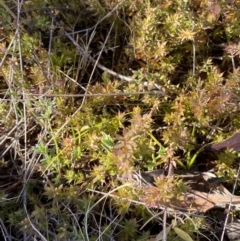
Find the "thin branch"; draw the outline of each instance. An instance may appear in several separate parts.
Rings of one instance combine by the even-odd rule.
[[[228,221],[229,216],[231,209],[231,208],[233,201],[235,191],[237,186],[238,180],[240,173],[240,163],[239,165],[237,175],[237,177],[236,177],[233,189],[231,198],[229,204],[227,211],[227,214],[226,215],[224,224],[223,229],[221,236],[221,241],[225,240],[224,239],[224,236],[226,228]]]
[[[167,96],[167,94],[162,91],[137,91],[135,92],[126,92],[112,93],[108,93],[100,94],[102,93],[92,94],[30,94],[26,94],[25,101],[34,100],[37,99],[32,97],[69,97],[73,98],[84,97],[112,97],[138,95],[152,95]],[[2,101],[7,101],[11,102],[13,100],[9,98],[6,98]]]

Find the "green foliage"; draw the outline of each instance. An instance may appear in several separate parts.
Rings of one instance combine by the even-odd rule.
[[[128,0],[121,2],[117,0],[55,1],[24,1],[20,7],[15,0],[0,1],[1,28],[0,33],[0,48],[1,66],[0,75],[1,101],[0,105],[1,133],[1,167],[5,176],[1,180],[1,192],[0,215],[3,222],[15,231],[13,239],[19,239],[24,236],[42,238],[40,234],[48,240],[110,240],[152,240],[151,230],[139,228],[152,217],[146,207],[133,204],[139,201],[139,196],[144,195],[145,204],[169,204],[178,205],[182,194],[188,191],[188,186],[178,179],[156,177],[154,186],[145,193],[133,180],[135,171],[150,171],[160,168],[167,168],[171,162],[176,168],[193,169],[202,164],[201,169],[214,168],[218,176],[225,176],[225,181],[231,184],[237,172],[235,163],[237,154],[229,150],[214,157],[206,153],[206,160],[201,156],[205,143],[220,141],[240,129],[239,108],[239,84],[240,72],[238,67],[240,54],[239,37],[240,28],[239,24],[240,12],[239,1],[223,1],[158,0],[148,1]],[[186,219],[180,224],[175,224],[168,228],[168,240],[193,240],[205,222],[195,219]],[[125,75],[132,75],[133,81],[126,82],[117,75],[112,76],[110,70]],[[158,84],[167,95],[149,94],[144,91],[155,91]],[[67,32],[74,41],[68,38]]]
[[[136,237],[136,233],[138,225],[136,219],[131,219],[127,220],[124,220],[122,224],[123,228],[120,233],[119,236],[119,240],[134,240]]]

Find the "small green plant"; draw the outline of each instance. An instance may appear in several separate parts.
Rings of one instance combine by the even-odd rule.
[[[149,211],[150,207],[177,206],[181,200],[181,195],[189,189],[182,180],[164,177],[155,179],[155,185],[145,189],[134,181],[134,173],[166,168],[172,165],[176,168],[189,170],[200,167],[202,171],[213,167],[218,176],[226,176],[226,182],[232,183],[236,171],[236,158],[238,154],[228,150],[224,153],[212,154],[205,152],[205,144],[227,138],[230,131],[234,133],[240,129],[239,108],[239,84],[240,72],[238,68],[239,56],[239,22],[240,10],[238,1],[217,1],[161,0],[143,1],[133,0],[117,1],[104,0],[68,1],[24,1],[21,5],[17,1],[8,0],[0,2],[1,27],[0,32],[0,79],[1,97],[0,110],[1,128],[0,165],[2,169],[0,215],[4,232],[14,230],[3,235],[12,239],[29,241],[34,238],[45,240],[161,240],[163,236],[153,237],[153,230],[140,227],[150,219],[153,224],[166,225]],[[171,223],[167,229],[168,240],[196,240],[196,234],[206,224],[195,217],[186,218],[180,223]],[[205,156],[199,154],[203,151]]]

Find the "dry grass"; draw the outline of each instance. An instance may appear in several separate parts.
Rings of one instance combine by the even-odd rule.
[[[218,32],[219,21],[215,9],[228,9],[235,17],[239,11],[232,5],[214,3],[207,9],[205,0],[195,4],[188,2],[189,8],[182,3],[155,1],[151,3],[135,1],[99,1],[95,0],[59,2],[54,6],[36,1],[0,1],[1,28],[0,33],[0,130],[1,134],[0,147],[0,227],[2,240],[88,240],[165,240],[209,240],[200,232],[210,229],[203,215],[192,214],[169,208],[156,198],[168,200],[173,189],[177,196],[183,193],[183,186],[176,179],[160,188],[156,180],[156,187],[150,187],[148,182],[134,181],[136,171],[160,168],[196,168],[204,160],[203,170],[214,167],[218,175],[226,174],[226,179],[231,185],[237,174],[236,163],[237,153],[228,152],[228,157],[220,156],[217,161],[208,153],[205,160],[193,144],[202,138],[211,135],[212,141],[227,137],[223,130],[228,129],[233,133],[240,128],[238,100],[239,83],[234,79],[239,78],[238,51],[231,51],[229,56],[230,47],[238,48],[237,44],[233,45],[229,42],[225,50],[221,47],[223,62],[215,61],[214,37],[206,29]],[[232,32],[226,27],[225,31],[236,42],[237,30],[233,27]],[[139,198],[143,196],[150,203],[157,203],[158,208],[152,208]],[[147,195],[147,190],[161,191],[159,197]],[[195,6],[199,9],[199,16],[190,21],[190,16],[194,17]],[[220,241],[224,240],[225,223]],[[206,49],[206,35],[210,49]],[[223,11],[222,18],[228,18]],[[216,39],[221,39],[216,32]]]

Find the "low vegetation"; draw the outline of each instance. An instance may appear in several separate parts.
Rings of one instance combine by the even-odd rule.
[[[173,211],[163,220],[159,209],[151,208],[151,204],[158,202],[162,209],[166,203],[178,201],[183,192],[187,192],[190,187],[180,179],[155,178],[155,187],[162,191],[160,196],[156,196],[156,192],[145,193],[136,179],[140,172],[172,167],[177,169],[205,171],[212,169],[218,177],[224,176],[224,182],[231,188],[236,178],[238,167],[238,152],[229,150],[215,154],[203,151],[205,144],[219,142],[229,137],[240,129],[239,107],[240,73],[239,65],[240,47],[239,37],[240,1],[208,0],[195,1],[187,0],[142,0],[86,0],[26,1],[0,0],[0,86],[1,90],[0,113],[1,146],[0,175],[0,223],[2,236],[7,240],[130,240],[207,240],[205,233],[211,233],[211,226],[202,215],[194,216]],[[145,196],[144,203],[138,198]]]

